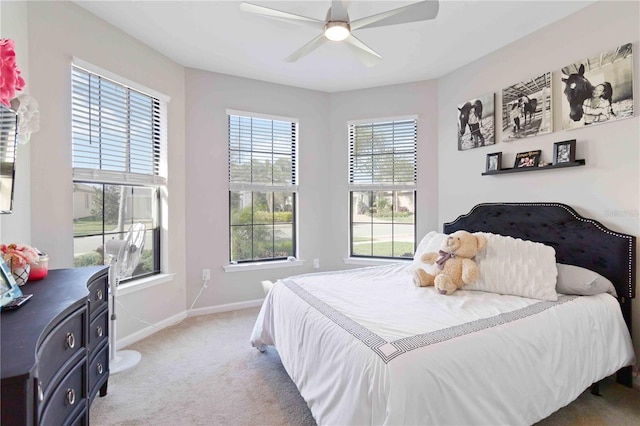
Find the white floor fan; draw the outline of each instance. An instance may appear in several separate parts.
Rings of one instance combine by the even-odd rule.
[[[112,239],[107,241],[105,245],[106,256],[109,261],[109,280],[111,299],[111,314],[110,318],[111,324],[109,335],[110,343],[110,355],[109,368],[110,374],[115,374],[133,367],[141,360],[141,353],[131,350],[116,351],[116,300],[117,290],[120,280],[130,277],[138,264],[144,247],[145,237],[145,226],[141,223],[133,223],[130,228],[124,240]]]

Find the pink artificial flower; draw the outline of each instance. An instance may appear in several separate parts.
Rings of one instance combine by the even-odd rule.
[[[27,245],[19,243],[12,243],[8,245],[2,244],[0,246],[0,252],[4,260],[10,268],[12,270],[16,268],[25,268],[27,264],[36,264],[39,260],[39,256],[37,251],[33,248]]]
[[[16,90],[21,90],[25,87],[25,82],[21,75],[21,73],[16,64],[16,55],[14,49],[14,44],[13,40],[4,38],[0,40],[0,103],[4,104],[5,106],[10,107],[10,101],[14,96]]]

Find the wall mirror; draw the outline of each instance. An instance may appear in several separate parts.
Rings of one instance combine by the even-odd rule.
[[[0,105],[0,214],[11,213],[12,209],[14,187],[17,133],[17,115],[14,111],[3,105]]]

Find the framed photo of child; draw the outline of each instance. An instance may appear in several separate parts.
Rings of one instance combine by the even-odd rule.
[[[541,156],[541,150],[531,151],[523,152],[516,154],[516,159],[514,164],[514,168],[533,167],[537,167]]]
[[[564,141],[554,143],[553,156],[553,164],[570,163],[575,162],[575,155],[576,139],[572,140]]]
[[[633,66],[632,43],[628,43],[600,53],[561,68],[563,85],[562,106],[562,127],[566,130],[604,123],[626,118],[633,117]]]
[[[471,99],[457,105],[458,113],[458,150],[465,150],[495,144],[494,109],[494,94],[491,93],[477,98]]]

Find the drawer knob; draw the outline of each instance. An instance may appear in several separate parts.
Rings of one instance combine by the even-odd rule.
[[[71,333],[67,333],[66,338],[66,343],[69,348],[73,349],[75,346],[75,338],[74,334],[70,332]]]
[[[103,293],[102,289],[97,289],[95,296],[96,300],[102,300],[103,298]]]
[[[103,328],[101,326],[97,326],[96,330],[97,334],[98,337],[102,337],[104,332],[103,333]]]
[[[98,374],[102,374],[103,372],[103,366],[100,362],[99,364],[98,362],[97,367]]]
[[[74,405],[76,401],[76,397],[74,389],[68,389],[66,393],[66,397],[67,401],[70,405]]]
[[[39,380],[38,382],[38,398],[39,402],[42,402],[44,399],[44,394],[42,384]]]

